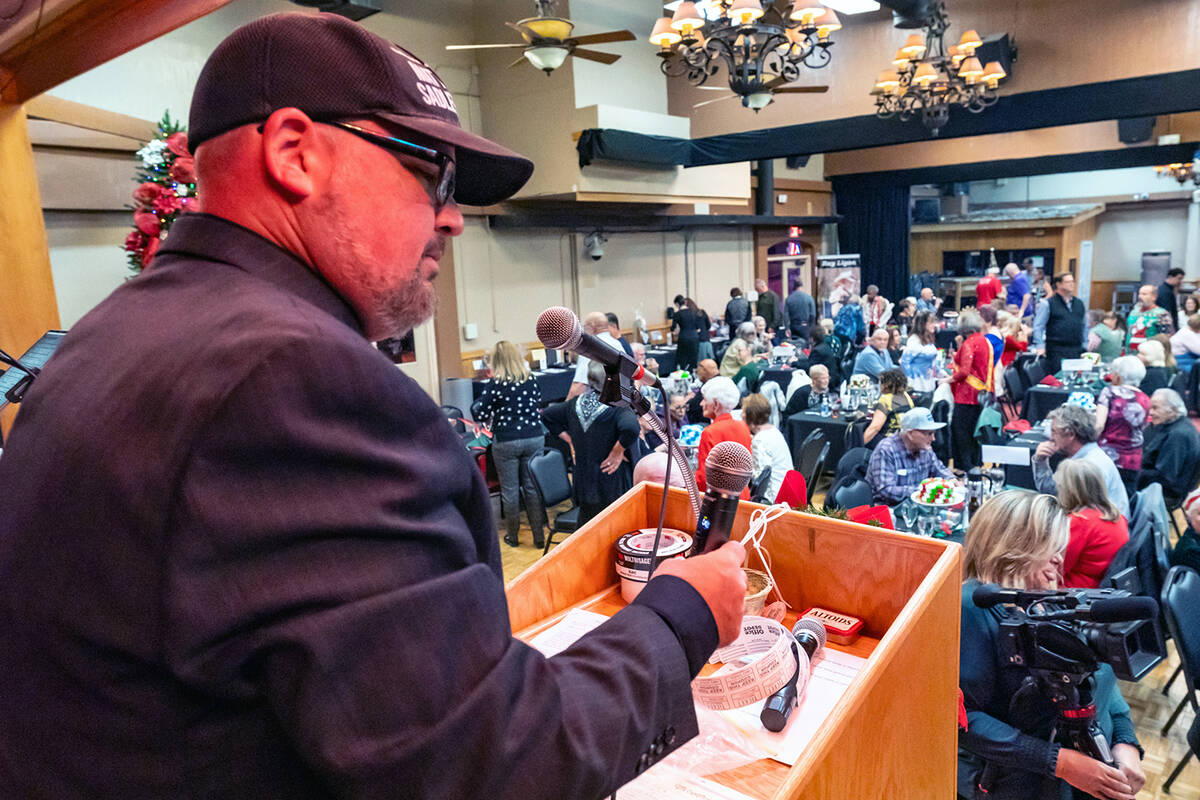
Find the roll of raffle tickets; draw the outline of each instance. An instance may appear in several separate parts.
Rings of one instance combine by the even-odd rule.
[[[732,644],[717,650],[709,660],[710,663],[723,663],[722,667],[710,675],[698,677],[692,681],[693,696],[698,703],[713,710],[728,710],[748,705],[767,698],[785,685],[796,671],[797,660],[792,648],[794,639],[788,629],[779,623],[764,617],[746,616],[742,622],[742,633]]]
[[[650,570],[651,556],[657,529],[647,528],[625,534],[619,538],[616,544],[616,571],[621,580],[621,596],[627,603],[632,601],[646,584]],[[660,563],[665,559],[686,553],[691,547],[692,537],[678,530],[663,528],[656,563]]]

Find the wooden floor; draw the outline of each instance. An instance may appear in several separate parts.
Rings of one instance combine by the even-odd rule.
[[[1168,658],[1138,684],[1120,683],[1121,690],[1129,704],[1139,739],[1145,750],[1143,765],[1147,778],[1146,786],[1138,795],[1138,800],[1200,800],[1200,762],[1194,757],[1177,779],[1170,794],[1162,792],[1162,783],[1187,751],[1185,735],[1194,716],[1190,708],[1183,711],[1165,738],[1161,734],[1161,728],[1184,694],[1186,687],[1181,675],[1172,685],[1169,698],[1163,695],[1160,690],[1179,662],[1173,644],[1168,643]],[[511,580],[542,557],[542,550],[532,547],[532,535],[526,519],[522,516],[522,525],[519,536],[521,544],[516,549],[500,542],[505,581]],[[554,512],[569,509],[569,503],[549,511],[552,519]],[[496,526],[502,530],[499,518]],[[817,502],[823,500],[818,493]]]

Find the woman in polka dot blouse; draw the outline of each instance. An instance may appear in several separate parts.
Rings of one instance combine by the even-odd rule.
[[[544,445],[544,434],[539,412],[541,395],[539,387],[517,346],[506,340],[496,344],[490,360],[494,375],[484,386],[479,397],[472,405],[472,415],[476,420],[489,424],[493,434],[492,454],[500,484],[505,530],[504,543],[514,547],[519,546],[519,496],[522,491],[535,547],[540,548],[544,545],[545,510],[541,506],[528,474],[528,460],[542,452]]]

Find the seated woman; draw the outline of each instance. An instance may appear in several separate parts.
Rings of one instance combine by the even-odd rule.
[[[823,364],[813,364],[808,371],[811,381],[809,385],[801,386],[794,391],[783,412],[784,419],[796,413],[820,408],[824,400],[828,400],[832,404],[836,398],[832,392],[829,369]]]
[[[876,404],[871,421],[863,435],[864,444],[870,445],[879,436],[887,436],[900,431],[900,417],[916,405],[907,391],[907,380],[902,369],[890,369],[880,374],[880,396]]]
[[[1054,473],[1060,506],[1070,519],[1070,539],[1064,555],[1062,586],[1078,588],[1097,588],[1117,552],[1130,539],[1127,522],[1115,505],[1108,498],[1103,478],[1098,467],[1084,460],[1064,459]]]
[[[732,339],[723,356],[720,366],[720,375],[725,377],[732,378],[746,365],[757,357],[754,350],[758,343],[758,339],[753,322],[744,322],[739,325],[736,331],[736,336]]]
[[[1158,389],[1165,388],[1169,385],[1171,375],[1169,357],[1162,343],[1153,337],[1141,343],[1137,348],[1137,356],[1145,366],[1145,376],[1141,381],[1139,385],[1143,392],[1148,396]]]
[[[1177,367],[1180,371],[1188,372],[1200,356],[1200,313],[1195,313],[1187,318],[1186,324],[1170,337],[1171,352],[1175,359]],[[1188,299],[1192,300],[1194,296],[1189,294]]]
[[[774,502],[786,473],[793,468],[793,459],[786,440],[781,432],[769,422],[771,409],[767,398],[760,394],[751,394],[744,399],[742,405],[742,419],[746,424],[753,438],[751,449],[754,461],[754,480],[758,480],[765,467],[771,470],[768,484],[763,494],[768,503]]]
[[[1146,374],[1146,369],[1141,360],[1133,356],[1123,356],[1113,361],[1111,367],[1111,385],[1104,388],[1097,400],[1095,426],[1098,446],[1122,469],[1139,470],[1141,465],[1143,439],[1150,403],[1149,397],[1138,388]]]
[[[1069,540],[1068,522],[1055,497],[1017,490],[1004,492],[987,501],[972,519],[966,538],[960,648],[960,684],[968,719],[967,729],[959,734],[958,795],[969,800],[1028,800],[1047,797],[1070,800],[1073,787],[1092,796],[1132,799],[1145,782],[1135,730],[1111,668],[1105,664],[1095,675],[1094,698],[1097,723],[1110,745],[1119,769],[1048,740],[1053,713],[1047,700],[1044,709],[1014,709],[1012,702],[1029,673],[1024,667],[1004,662],[1000,654],[1000,622],[1007,615],[1003,605],[984,610],[975,606],[971,595],[980,583],[994,583],[1006,588],[1034,590],[1057,589],[1063,551]]]
[[[1117,312],[1094,309],[1089,312],[1090,327],[1087,350],[1099,353],[1101,360],[1106,363],[1110,362],[1121,355],[1125,338],[1124,331],[1120,328],[1121,320]]]
[[[580,507],[579,526],[591,519],[632,486],[632,465],[625,452],[634,445],[639,435],[639,424],[634,412],[627,408],[607,406],[600,402],[599,393],[606,377],[603,365],[593,360],[588,367],[588,388],[584,393],[565,402],[552,405],[543,412],[543,420],[551,433],[566,437],[574,450],[574,498]]]

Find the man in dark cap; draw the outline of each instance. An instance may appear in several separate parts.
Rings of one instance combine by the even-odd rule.
[[[460,128],[451,95],[428,65],[337,15],[282,15],[251,22],[220,44],[201,73],[189,118],[203,212],[180,217],[147,273],[123,285],[79,323],[32,386],[0,463],[0,492],[11,501],[0,520],[0,796],[65,798],[602,797],[697,732],[690,682],[718,642],[735,638],[745,592],[740,544],[662,566],[633,604],[550,660],[511,636],[487,489],[434,402],[369,342],[402,334],[432,314],[439,256],[464,226],[457,202],[485,205],[516,193],[532,171],[531,162]]]

